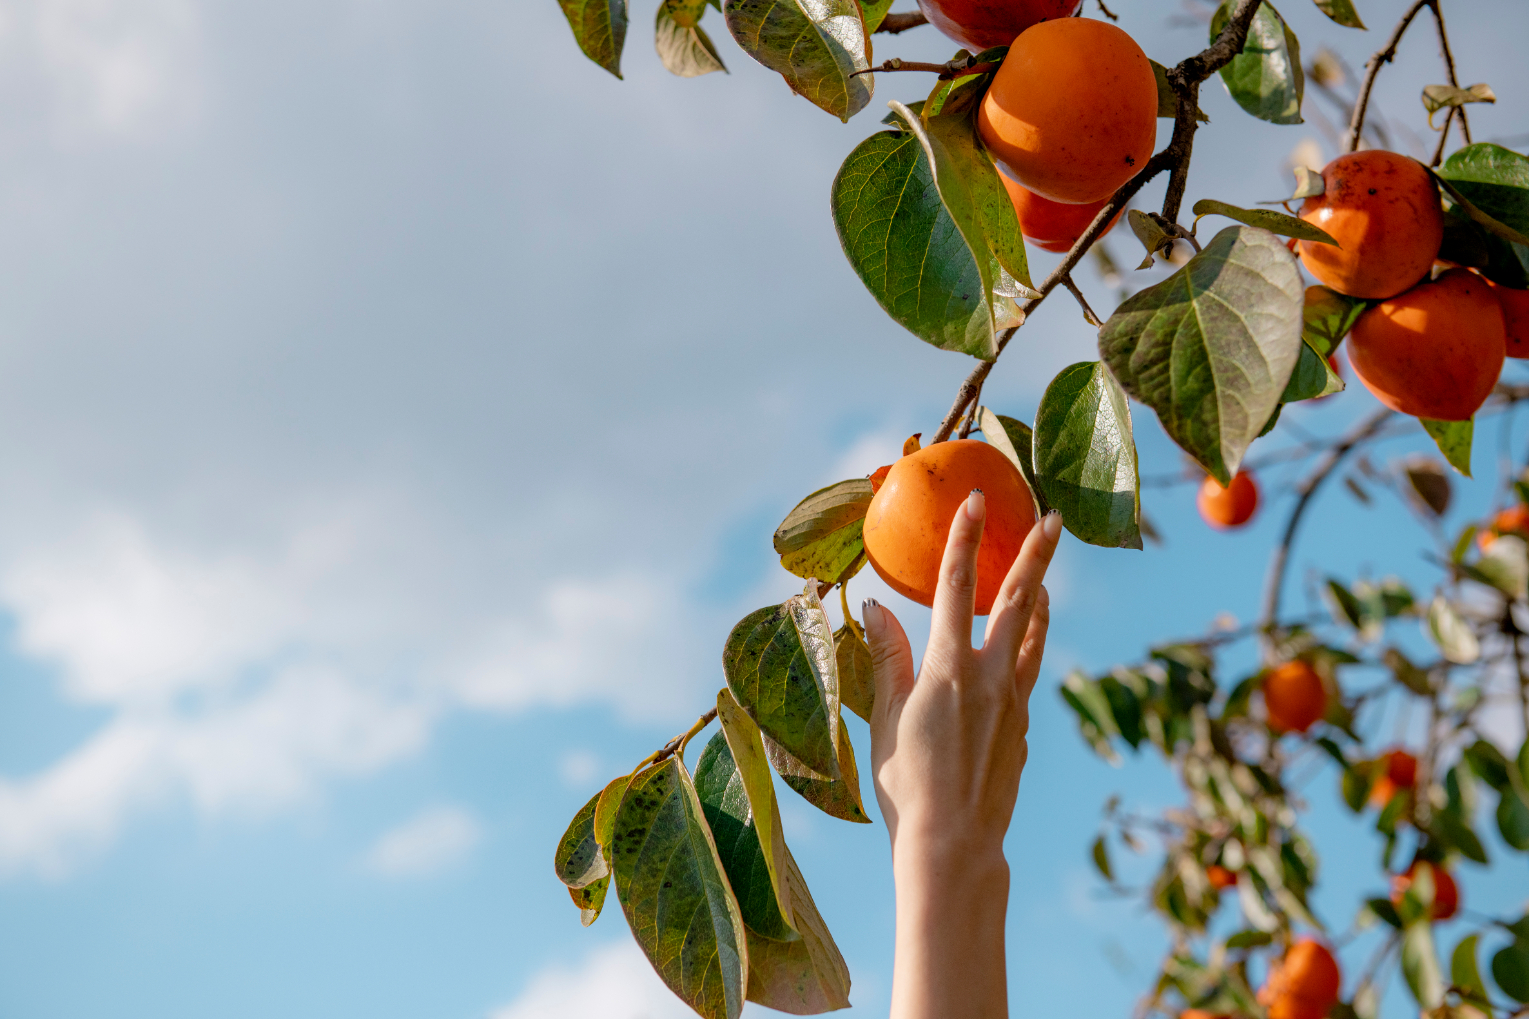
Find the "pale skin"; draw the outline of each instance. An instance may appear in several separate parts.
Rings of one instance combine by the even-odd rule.
[[[908,638],[890,609],[868,600],[862,613],[873,659],[876,696],[871,725],[875,792],[891,838],[897,909],[891,1019],[1000,1019],[1007,1016],[1004,929],[1010,875],[1001,844],[1010,823],[1027,754],[1028,701],[1038,676],[1049,620],[1049,599],[1042,582],[1060,536],[1062,519],[1053,512],[1032,528],[996,599],[980,650],[971,647],[977,554],[985,515],[985,497],[975,489],[954,517],[942,563],[926,652],[916,677]]]

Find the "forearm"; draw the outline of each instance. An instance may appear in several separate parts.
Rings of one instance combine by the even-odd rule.
[[[921,844],[906,844],[894,850],[894,871],[897,893],[896,936],[891,1019],[1004,1019],[1007,1015],[1004,927],[1009,888],[1009,870],[1000,849],[977,853],[943,850]]]

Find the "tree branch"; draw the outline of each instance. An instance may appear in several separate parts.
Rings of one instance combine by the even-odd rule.
[[[1442,12],[1436,1],[1430,4],[1435,21],[1440,44],[1450,84],[1455,87],[1459,88],[1454,59],[1449,44]],[[1451,108],[1457,111],[1460,119],[1462,133],[1467,144],[1471,144],[1471,139],[1466,111],[1463,106]],[[1448,125],[1446,124],[1444,136],[1448,135]]]
[[[1366,75],[1356,102],[1344,148],[1345,153],[1357,151],[1362,133],[1371,93],[1381,67],[1393,60],[1400,42],[1411,22],[1423,8],[1430,7],[1437,13],[1437,0],[1416,0],[1399,21],[1385,47],[1372,56],[1366,64]]]
[[[927,24],[927,18],[920,10],[909,12],[888,12],[875,32],[895,35],[913,28]]]
[[[1072,294],[1084,312],[1085,319],[1091,326],[1102,327],[1103,323],[1094,312],[1082,292],[1070,275],[1063,279],[1062,283]]]

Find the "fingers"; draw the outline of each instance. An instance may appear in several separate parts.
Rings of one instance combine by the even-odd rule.
[[[905,698],[912,690],[915,678],[910,644],[902,627],[891,611],[871,598],[862,607],[865,634],[872,658],[876,706],[889,706]]]
[[[930,649],[944,647],[970,650],[971,632],[975,606],[978,555],[985,516],[985,498],[980,489],[974,489],[954,515],[942,559],[934,601],[930,637]]]
[[[1050,622],[1049,593],[1043,585],[1039,590],[1036,601],[1016,663],[1015,674],[1016,686],[1022,701],[1027,701],[1037,681]]]
[[[996,598],[988,627],[988,636],[984,643],[984,654],[996,654],[1006,663],[1005,670],[1012,668],[1020,652],[1020,644],[1029,630],[1044,576],[1057,546],[1062,526],[1061,516],[1053,510],[1031,529]]]

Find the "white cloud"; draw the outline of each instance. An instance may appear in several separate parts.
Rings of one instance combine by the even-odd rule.
[[[587,750],[575,749],[564,753],[559,763],[560,775],[565,783],[574,787],[584,787],[594,780],[601,770],[601,760],[597,755]]]
[[[518,999],[492,1013],[491,1019],[585,1019],[594,1015],[608,1019],[686,1019],[695,1015],[662,982],[634,942],[626,939],[592,951],[577,968],[551,966],[536,976]]]
[[[441,806],[426,810],[381,836],[366,855],[367,868],[380,875],[393,878],[423,877],[441,872],[464,859],[476,848],[482,837],[481,826],[473,814],[459,807]]]

